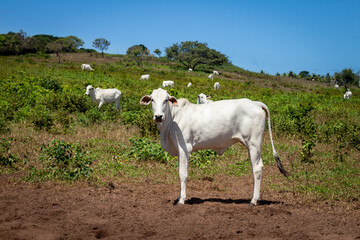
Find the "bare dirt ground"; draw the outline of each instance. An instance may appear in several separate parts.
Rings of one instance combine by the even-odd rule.
[[[300,203],[290,197],[290,193],[280,193],[269,191],[262,194],[262,199],[257,207],[249,207],[249,201],[252,191],[249,176],[234,181],[234,178],[193,180],[188,181],[188,197],[187,204],[175,207],[173,203],[178,193],[178,184],[170,184],[158,183],[150,178],[134,182],[125,181],[114,183],[114,188],[104,186],[100,187],[77,183],[72,185],[64,185],[53,183],[33,183],[15,182],[7,175],[0,175],[0,239],[112,239],[360,239],[360,222],[359,207],[349,209],[331,206],[325,202],[308,204]]]

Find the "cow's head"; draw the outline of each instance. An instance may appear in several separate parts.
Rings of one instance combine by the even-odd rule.
[[[174,97],[169,95],[166,90],[160,88],[158,89],[153,91],[151,95],[146,95],[141,98],[140,103],[142,105],[147,105],[151,102],[152,103],[153,113],[153,120],[159,123],[165,121],[166,114],[169,109],[169,102],[174,106],[178,106],[177,99]]]
[[[95,88],[91,85],[87,85],[89,86],[85,87],[86,91],[86,93],[84,94],[89,96],[91,91],[95,90],[93,89]]]
[[[206,95],[202,93],[201,92],[198,96],[197,100],[197,104],[204,104],[208,103],[208,98],[212,98],[211,97]]]

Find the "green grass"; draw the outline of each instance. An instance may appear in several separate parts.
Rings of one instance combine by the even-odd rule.
[[[16,61],[16,57],[0,57],[0,137],[2,141],[0,150],[0,174],[10,174],[17,172],[26,177],[35,179],[38,173],[48,168],[41,157],[42,153],[41,146],[53,140],[65,139],[70,146],[81,144],[84,158],[92,159],[91,170],[85,180],[97,183],[124,178],[133,179],[151,176],[160,181],[177,179],[177,159],[169,156],[161,148],[156,127],[151,118],[151,108],[140,106],[139,101],[142,96],[161,86],[162,80],[175,80],[175,88],[167,90],[176,97],[185,97],[195,104],[197,95],[202,92],[212,96],[212,100],[243,98],[264,102],[270,109],[275,146],[286,167],[293,174],[289,179],[285,179],[276,172],[275,179],[282,179],[273,189],[281,188],[312,199],[342,201],[358,201],[360,184],[359,176],[360,142],[360,90],[352,87],[353,97],[347,101],[342,98],[343,93],[327,85],[251,72],[232,66],[217,68],[222,74],[214,79],[222,85],[221,91],[213,91],[213,83],[206,77],[211,70],[201,66],[198,71],[189,73],[178,64],[162,59],[156,59],[144,65],[151,78],[150,82],[138,80],[145,71],[128,63],[120,56],[109,56],[103,59],[90,56],[85,60],[93,65],[95,72],[80,71],[80,63],[63,58],[64,62],[60,64],[51,58],[38,58],[32,55],[31,60]],[[209,150],[192,154],[190,161],[190,178],[200,179],[204,176],[226,175],[231,176],[251,175],[251,166],[246,148],[239,144],[228,149],[222,157]],[[84,86],[89,85],[105,88],[118,88],[123,94],[121,113],[117,112],[112,105],[105,105],[99,110],[85,94]],[[262,154],[265,166],[275,167],[267,132],[266,130]],[[37,179],[71,181],[60,173]],[[305,145],[310,146],[308,158],[300,158]],[[81,177],[71,180],[80,181],[85,179]],[[193,82],[190,88],[185,87],[189,82]]]

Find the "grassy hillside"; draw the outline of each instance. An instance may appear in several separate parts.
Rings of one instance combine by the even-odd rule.
[[[177,98],[186,98],[195,104],[197,95],[202,92],[211,96],[213,100],[244,98],[264,102],[270,109],[275,146],[286,167],[293,174],[287,180],[276,172],[267,131],[264,140],[262,157],[265,163],[265,188],[273,188],[306,197],[307,200],[323,199],[337,201],[358,202],[360,183],[360,89],[352,89],[353,97],[347,101],[343,99],[344,89],[335,90],[332,85],[250,72],[234,66],[229,66],[217,69],[221,75],[214,78],[221,84],[221,90],[213,91],[213,81],[206,78],[212,69],[203,68],[195,72],[188,72],[177,63],[155,58],[144,64],[145,71],[126,61],[123,56],[107,56],[103,58],[90,54],[64,54],[60,65],[56,56],[48,57],[31,56],[25,57],[0,57],[0,66],[0,174],[11,174],[24,181],[43,181],[56,179],[62,181],[87,181],[93,184],[102,184],[109,181],[136,180],[148,175],[156,181],[177,182],[177,161],[161,149],[155,124],[151,121],[151,107],[141,107],[138,102],[142,96],[161,86],[162,80],[173,80],[176,87],[167,91]],[[251,174],[247,151],[240,145],[235,145],[222,156],[218,156],[212,151],[202,151],[191,155],[190,178],[197,179],[219,175],[239,176],[245,174]],[[85,94],[84,86],[89,84],[103,88],[118,88],[123,94],[121,114],[115,110],[113,105],[107,105],[99,109]],[[90,63],[96,71],[90,72],[81,71],[80,63]],[[145,73],[151,75],[150,81],[140,81],[140,76]],[[185,87],[191,81],[192,87]]]

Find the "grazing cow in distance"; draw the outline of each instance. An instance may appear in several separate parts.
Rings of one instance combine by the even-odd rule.
[[[208,99],[212,97],[207,95],[206,95],[202,93],[200,93],[197,98],[197,104],[206,104],[214,101],[210,100]]]
[[[187,87],[191,87],[192,85],[192,83],[190,81],[187,85]]]
[[[350,99],[352,96],[352,91],[351,93],[350,89],[347,89],[346,93],[344,95],[344,99]]]
[[[283,175],[288,176],[275,149],[271,132],[270,113],[266,105],[260,102],[255,102],[248,99],[241,99],[217,101],[210,104],[192,104],[186,99],[178,99],[168,94],[166,90],[160,88],[153,91],[151,95],[146,95],[141,98],[140,105],[147,105],[152,102],[153,118],[160,132],[161,144],[165,151],[174,156],[178,156],[179,163],[180,193],[176,203],[180,204],[184,204],[186,199],[186,183],[188,176],[188,172],[189,158],[191,153],[203,149],[213,149],[221,156],[227,148],[240,141],[245,147],[247,147],[252,165],[254,184],[253,194],[250,205],[256,205],[260,197],[260,187],[263,164],[261,157],[261,148],[266,122],[266,118],[268,118],[268,126],[273,155],[277,163],[277,166]]]
[[[214,90],[217,90],[221,88],[220,84],[217,82],[215,82],[214,86]]]
[[[219,72],[215,70],[213,71],[213,75],[219,75]]]
[[[149,80],[150,79],[150,75],[148,74],[144,74],[146,75],[141,75],[140,81],[141,80]]]
[[[337,84],[335,84],[334,88],[336,89],[340,89],[339,85]]]
[[[86,95],[91,96],[93,102],[99,104],[98,107],[99,108],[105,103],[115,103],[115,108],[120,111],[121,110],[120,105],[120,101],[122,97],[122,93],[117,89],[116,88],[110,89],[104,89],[98,88],[94,89],[93,85],[89,85],[85,88],[86,90],[85,96]]]
[[[214,76],[215,75],[211,74],[207,77],[212,80],[213,80]]]
[[[190,72],[194,70],[191,68],[188,69],[189,73]]]
[[[94,69],[92,69],[92,67],[88,64],[83,64],[81,65],[82,71],[86,70],[90,71],[94,71]]]
[[[164,88],[169,86],[170,87],[174,87],[174,82],[170,80],[166,81],[163,81],[162,86],[163,88],[164,86]]]

